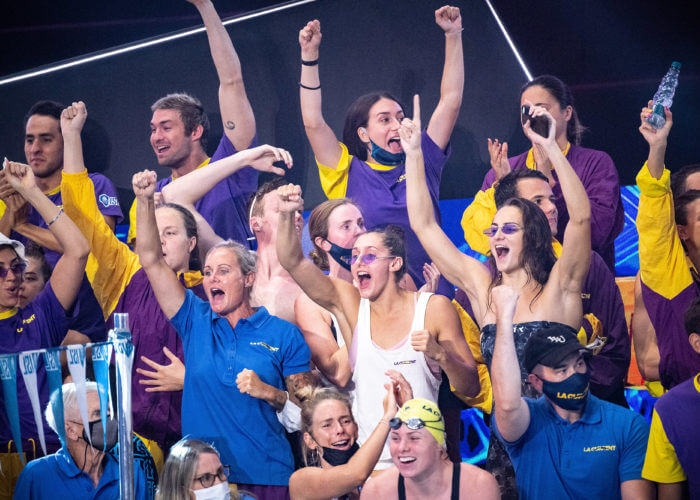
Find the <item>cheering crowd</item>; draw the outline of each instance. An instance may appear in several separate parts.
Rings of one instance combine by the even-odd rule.
[[[386,91],[360,96],[349,105],[341,138],[323,118],[319,57],[322,24],[316,19],[300,29],[301,73],[299,84],[301,115],[328,201],[305,208],[301,188],[283,180],[294,160],[286,149],[257,143],[255,114],[247,98],[238,55],[210,0],[188,0],[201,13],[219,80],[219,106],[224,132],[211,159],[206,153],[210,124],[199,99],[184,93],[165,95],[152,105],[150,142],[158,163],[173,173],[160,181],[152,170],[134,173],[127,244],[113,233],[124,217],[112,182],[84,165],[81,134],[88,112],[85,104],[39,101],[24,119],[26,163],[6,160],[0,178],[0,354],[104,341],[117,313],[128,313],[134,353],[132,404],[135,497],[139,499],[243,498],[274,499],[644,498],[700,498],[700,292],[696,268],[700,263],[700,164],[668,170],[663,162],[673,119],[668,109],[661,130],[647,123],[651,102],[641,109],[639,130],[649,147],[648,161],[639,170],[639,260],[633,326],[639,371],[661,388],[650,424],[627,406],[624,390],[631,357],[631,343],[621,295],[614,278],[614,241],[624,222],[617,169],[608,154],[580,146],[583,132],[569,87],[556,77],[544,74],[524,84],[520,93],[522,129],[532,148],[512,157],[505,142],[488,139],[491,168],[461,222],[469,247],[489,257],[485,263],[460,252],[443,232],[438,204],[441,173],[451,153],[450,139],[461,108],[465,81],[460,9],[446,5],[435,12],[435,22],[445,35],[445,53],[439,101],[428,117],[416,95],[409,109]],[[95,382],[78,383],[64,366],[62,393],[49,391],[48,369],[39,358],[36,374],[44,437],[36,427],[31,391],[19,377],[0,392],[0,499],[119,498],[119,473],[116,419],[102,420],[105,401]],[[462,462],[459,450],[461,409],[480,408],[491,430],[487,461],[481,468]],[[303,209],[313,208],[307,225],[314,250],[306,257],[302,249]],[[8,412],[9,387],[16,385],[18,427]],[[19,429],[27,462],[24,468],[13,439]],[[260,171],[277,177],[258,186]]]

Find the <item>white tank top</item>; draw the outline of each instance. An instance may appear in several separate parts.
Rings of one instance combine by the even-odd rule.
[[[389,380],[385,373],[388,369],[394,369],[400,372],[412,386],[415,398],[425,398],[436,402],[441,379],[433,374],[423,353],[413,350],[410,340],[410,332],[424,329],[426,307],[431,293],[421,293],[416,301],[412,325],[403,340],[391,349],[387,350],[381,348],[372,341],[370,322],[370,303],[368,299],[361,298],[356,327],[354,331],[350,353],[350,361],[353,372],[354,391],[353,398],[353,414],[359,428],[358,440],[361,445],[366,441],[383,415],[383,407],[382,403],[386,390],[382,384]],[[392,465],[387,439],[376,469],[386,469]]]

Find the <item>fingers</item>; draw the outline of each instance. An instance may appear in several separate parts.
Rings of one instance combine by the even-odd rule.
[[[174,361],[180,362],[180,359],[175,355],[166,347],[164,345],[163,350],[164,353],[171,361],[176,362]],[[142,355],[142,359],[144,358]]]
[[[156,370],[159,370],[163,368],[163,365],[161,365],[155,362],[144,356],[141,356],[141,360],[145,363],[152,368]]]

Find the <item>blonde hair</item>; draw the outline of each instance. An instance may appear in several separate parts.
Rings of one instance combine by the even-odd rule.
[[[303,434],[308,433],[313,437],[312,431],[313,425],[313,416],[319,404],[327,400],[336,400],[345,404],[352,415],[352,407],[348,396],[333,388],[317,387],[306,386],[297,393],[302,402],[301,411],[301,426],[302,438],[301,442],[305,466],[320,466],[320,458],[317,454],[313,455],[303,439]]]

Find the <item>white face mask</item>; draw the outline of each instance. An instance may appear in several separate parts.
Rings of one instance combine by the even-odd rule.
[[[228,482],[223,482],[207,488],[196,490],[192,490],[197,500],[230,500],[230,491],[229,487]]]

